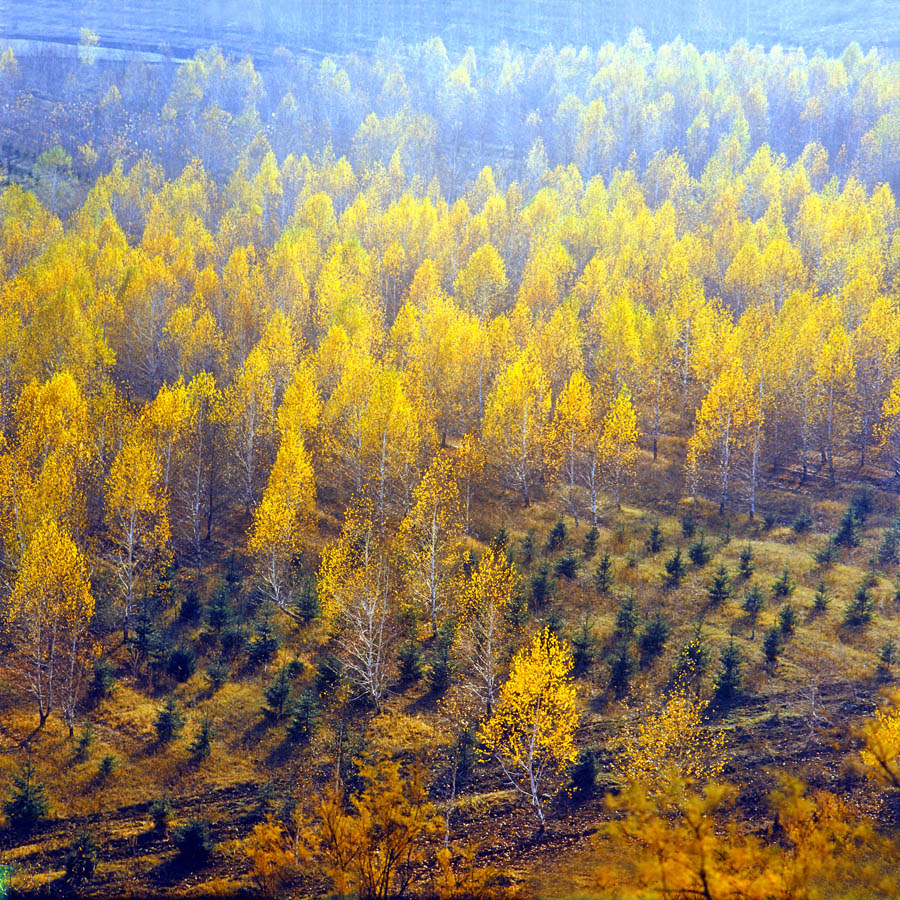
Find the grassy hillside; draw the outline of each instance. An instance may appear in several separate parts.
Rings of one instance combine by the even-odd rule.
[[[727,777],[740,785],[740,803],[752,816],[778,770],[790,770],[887,819],[881,798],[844,759],[853,745],[852,726],[871,712],[883,687],[896,676],[895,663],[882,660],[884,645],[898,639],[896,566],[872,564],[894,515],[895,497],[874,490],[857,547],[841,549],[831,564],[816,563],[816,554],[838,527],[852,490],[814,498],[785,482],[767,496],[762,519],[723,518],[705,504],[696,509],[665,496],[665,462],[654,467],[648,456],[641,464],[638,496],[620,510],[604,506],[593,555],[584,551],[588,526],[558,517],[562,502],[551,494],[525,511],[506,496],[480,497],[474,516],[473,549],[503,528],[528,588],[525,628],[547,623],[571,639],[586,625],[596,639],[596,654],[577,678],[583,716],[577,739],[580,749],[597,754],[597,789],[577,802],[561,794],[551,811],[548,831],[536,837],[534,821],[493,766],[475,762],[452,811],[455,835],[479,843],[479,860],[498,867],[530,893],[562,898],[590,889],[592,871],[603,861],[592,834],[606,814],[602,795],[621,781],[613,760],[627,724],[666,689],[686,645],[699,638],[707,659],[699,681],[708,696],[719,678],[721,652],[732,640],[742,659],[739,695],[711,719],[727,732]],[[25,753],[47,784],[54,818],[24,841],[3,837],[3,861],[13,864],[15,888],[28,896],[59,884],[73,837],[87,827],[99,837],[98,873],[84,891],[87,896],[236,895],[251,886],[241,840],[268,815],[282,816],[320,786],[330,763],[370,745],[394,752],[424,752],[436,761],[448,752],[448,721],[426,679],[410,685],[394,684],[382,713],[376,717],[330,693],[310,661],[310,649],[321,638],[316,620],[300,631],[272,622],[285,641],[270,662],[253,667],[246,651],[227,652],[227,624],[217,633],[216,613],[227,596],[235,622],[254,599],[239,563],[205,577],[198,618],[180,616],[190,578],[176,573],[164,618],[169,642],[194,651],[197,670],[182,682],[140,663],[121,648],[110,657],[113,685],[84,713],[88,729],[71,740],[56,719],[38,740],[20,685],[3,676],[1,783],[6,781]],[[671,628],[661,655],[636,669],[627,686],[611,686],[611,666],[622,638],[617,619],[629,595],[634,598],[634,641],[658,613]],[[293,695],[309,689],[322,693],[321,717],[309,744],[288,734],[287,721],[266,713],[266,693],[281,665],[289,666]],[[198,815],[210,820],[216,846],[209,869],[195,875],[177,866],[172,829]],[[187,722],[181,734],[162,746],[153,723],[169,688]],[[797,619],[773,666],[764,659],[763,637],[789,603]],[[847,625],[847,607],[865,578],[871,583],[872,619],[867,625]],[[665,562],[678,547],[683,550],[688,570],[679,587],[663,588]],[[734,596],[713,606],[707,591],[720,565],[729,573]],[[165,796],[172,801],[169,833],[154,829],[152,804]],[[758,585],[765,600],[754,627],[742,604],[751,585]],[[204,720],[214,723],[209,755],[200,759],[192,747]],[[613,582],[607,591],[597,591],[596,570],[606,552],[612,561]],[[787,570],[793,589],[788,597],[774,597],[773,586]],[[687,559],[701,537],[710,555],[701,566]],[[551,552],[547,540],[559,521],[565,524],[565,539]],[[740,577],[740,555],[752,551],[752,575]],[[827,608],[817,609],[815,595],[821,581],[826,585]],[[655,553],[647,545],[654,524],[664,543]],[[217,688],[216,667],[226,664],[232,679]],[[533,584],[549,571],[547,597]],[[574,560],[574,574],[567,577],[565,559]]]

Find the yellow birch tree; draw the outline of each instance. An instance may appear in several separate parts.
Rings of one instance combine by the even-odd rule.
[[[603,469],[613,482],[616,505],[621,508],[621,488],[624,480],[633,473],[638,454],[638,433],[636,415],[628,389],[623,385],[614,401],[602,421],[599,439],[598,453]]]
[[[20,632],[18,651],[26,662],[27,679],[38,706],[39,724],[42,728],[53,708],[61,704],[70,735],[74,728],[74,714],[91,648],[88,630],[94,607],[87,568],[80,552],[68,534],[51,518],[47,518],[37,527],[24,553],[8,603],[4,610],[5,624],[13,624]]]
[[[499,378],[485,411],[482,432],[486,450],[500,468],[505,479],[518,487],[525,507],[529,506],[533,488],[541,469],[551,402],[550,389],[545,375],[533,351],[528,349],[511,363]]]
[[[290,567],[292,559],[300,552],[303,534],[311,525],[315,507],[315,480],[312,465],[301,436],[295,431],[287,431],[284,435],[262,499],[256,509],[248,540],[248,550],[255,559],[258,573],[268,597],[278,608],[290,616],[299,619],[290,606]]]
[[[553,632],[545,629],[534,637],[532,643],[513,658],[509,678],[500,691],[499,700],[492,714],[481,726],[477,735],[488,753],[497,760],[511,785],[531,803],[542,829],[545,825],[544,800],[546,794],[559,780],[567,765],[573,762],[577,754],[574,738],[579,721],[576,688],[571,679],[572,656],[567,644],[561,644]]]

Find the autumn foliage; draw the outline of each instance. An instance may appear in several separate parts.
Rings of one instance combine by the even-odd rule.
[[[246,855],[257,887],[272,894],[309,890],[379,900],[410,894],[487,898],[498,885],[478,848],[454,835],[491,821],[506,841],[544,840],[583,792],[562,791],[570,777],[609,788],[609,805],[576,814],[600,819],[617,861],[603,889],[669,900],[809,900],[833,890],[891,896],[897,851],[850,799],[787,777],[758,790],[756,820],[739,788],[721,781],[736,758],[725,736],[745,712],[751,734],[784,725],[737,709],[738,668],[760,704],[779,694],[767,679],[802,678],[810,739],[820,737],[822,646],[840,646],[831,691],[869,679],[874,629],[886,639],[876,677],[892,679],[900,518],[872,545],[900,480],[900,94],[896,61],[853,44],[839,57],[779,46],[704,53],[680,39],[655,48],[637,31],[620,44],[527,51],[515,43],[451,53],[438,37],[411,48],[385,40],[361,53],[312,59],[280,47],[263,66],[210,49],[185,60],[97,57],[90,32],[70,57],[0,51],[0,726],[3,778],[27,754],[52,772],[73,772],[69,813],[80,822],[150,809],[149,792],[181,788],[196,806],[234,796],[254,810],[215,829],[246,829],[214,859]],[[728,615],[730,709],[710,707],[708,671],[683,672],[669,638],[694,626],[722,645]],[[868,788],[900,785],[900,716],[893,702],[858,732]],[[57,843],[13,856],[56,866]],[[843,625],[828,617],[827,593],[847,594]],[[175,832],[212,848],[205,819]],[[164,855],[172,848],[156,838],[131,843]],[[761,578],[781,571],[766,608]],[[599,686],[598,670],[611,664],[614,692]],[[34,892],[63,889],[39,875]]]

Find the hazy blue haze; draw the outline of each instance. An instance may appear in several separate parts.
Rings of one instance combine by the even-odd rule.
[[[275,0],[224,0],[204,4],[173,0],[6,0],[0,3],[0,38],[27,38],[75,43],[82,26],[99,33],[101,45],[189,55],[213,42],[234,53],[251,52],[260,64],[277,46],[331,53],[364,49],[383,39],[415,43],[436,35],[451,49],[472,45],[477,49],[502,41],[534,48],[550,43],[597,46],[607,40],[622,41],[633,27],[641,27],[652,44],[659,44],[680,35],[702,49],[727,47],[740,38],[768,46],[777,43],[838,52],[854,39],[865,47],[900,48],[900,3],[895,0],[798,0],[788,4],[767,0],[511,0]]]

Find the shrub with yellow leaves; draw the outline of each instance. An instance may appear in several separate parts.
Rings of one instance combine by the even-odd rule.
[[[399,762],[385,759],[373,764],[364,764],[359,768],[364,787],[358,794],[348,797],[342,784],[331,785],[311,814],[299,816],[293,834],[284,825],[271,821],[256,826],[246,845],[255,881],[263,889],[275,894],[292,884],[301,873],[328,883],[332,892],[342,897],[351,895],[363,900],[379,900],[404,895],[434,850],[437,836],[443,832],[443,820],[429,800],[421,769],[415,768],[408,773],[402,772]]]
[[[257,887],[264,896],[278,896],[293,883],[300,873],[299,861],[294,840],[285,825],[270,817],[267,821],[256,824],[244,846],[251,868],[253,880]]]
[[[865,745],[861,753],[863,761],[867,767],[869,775],[891,786],[900,788],[900,691],[891,697],[891,705],[877,711],[874,717],[861,728],[860,733]]]
[[[485,704],[487,716],[491,714],[496,698],[501,656],[509,636],[509,624],[506,614],[512,603],[519,584],[518,572],[501,548],[492,545],[485,551],[470,578],[462,587],[459,596],[459,613],[460,651],[466,663],[467,686],[472,694]]]
[[[576,700],[577,690],[571,679],[572,655],[567,643],[561,644],[554,633],[546,628],[535,636],[530,646],[520,651],[512,661],[509,679],[501,688],[498,702],[490,718],[482,724],[478,736],[487,754],[495,758],[515,790],[527,797],[534,809],[542,829],[545,823],[543,799],[550,786],[558,786],[565,767],[573,762],[578,754],[573,739],[580,719]]]
[[[737,792],[733,786],[710,781],[701,787],[687,779],[673,775],[660,794],[651,795],[643,785],[633,782],[622,794],[608,799],[609,807],[623,815],[604,825],[600,832],[613,840],[613,863],[597,873],[597,881],[607,895],[623,897],[685,898],[698,897],[708,900],[819,900],[862,896],[873,897],[896,897],[898,846],[884,838],[837,796],[825,791],[809,791],[801,781],[785,776],[768,798],[778,835],[760,836],[734,816],[732,809]]]
[[[695,693],[682,677],[659,708],[638,723],[636,728],[626,734],[624,744],[616,757],[617,767],[629,783],[642,785],[652,794],[660,794],[673,778],[695,784],[718,778],[727,763],[724,731],[703,726],[703,716],[709,703]]]

